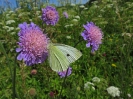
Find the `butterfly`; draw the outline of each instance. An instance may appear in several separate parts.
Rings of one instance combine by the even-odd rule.
[[[48,58],[50,66],[52,70],[58,72],[62,71],[66,71],[70,65],[70,63],[73,63],[74,62],[82,56],[82,53],[80,51],[73,47],[63,44],[54,43],[50,43],[48,49],[49,53]]]

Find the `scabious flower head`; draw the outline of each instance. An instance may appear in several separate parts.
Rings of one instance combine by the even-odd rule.
[[[25,22],[21,24],[19,24],[19,26],[20,30],[18,34],[19,38],[19,43],[18,41],[19,48],[16,49],[16,52],[19,52],[19,55],[17,57],[18,60],[25,60],[23,61],[27,64],[26,65],[30,66],[31,65],[40,63],[45,62],[43,61],[47,58],[48,52],[47,46],[49,41],[49,37],[48,39],[47,37],[39,27],[33,23],[28,24]]]
[[[67,76],[69,76],[72,72],[72,68],[70,67],[69,66],[68,71],[67,70],[62,72],[58,72],[58,74],[60,77],[61,78],[65,77],[67,72]]]
[[[108,94],[109,94],[113,97],[120,96],[120,92],[118,88],[113,86],[111,86],[107,88],[107,90]]]
[[[92,22],[89,23],[89,22],[85,25],[82,26],[86,29],[81,33],[81,35],[85,41],[86,40],[88,43],[87,42],[86,47],[88,47],[92,46],[92,50],[91,51],[93,52],[97,50],[98,50],[99,46],[100,43],[101,45],[102,41],[101,42],[103,35],[101,29],[98,27]]]
[[[68,18],[68,13],[67,12],[63,12],[64,17],[67,18]]]
[[[48,25],[54,25],[58,22],[59,18],[58,12],[57,12],[55,8],[51,6],[47,6],[46,8],[42,9],[42,15],[41,19]]]

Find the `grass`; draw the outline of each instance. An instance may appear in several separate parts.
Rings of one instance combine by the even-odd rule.
[[[133,15],[132,11],[133,7],[133,2],[131,1],[126,2],[118,0],[102,0],[93,2],[92,2],[91,6],[86,5],[87,9],[81,8],[77,5],[73,7],[69,4],[63,7],[55,7],[59,13],[60,17],[58,24],[52,26],[42,25],[42,20],[40,19],[41,13],[41,8],[47,7],[44,5],[40,5],[38,8],[34,7],[32,3],[25,3],[21,2],[19,6],[15,11],[11,12],[11,9],[8,9],[2,13],[0,15],[1,20],[0,25],[0,78],[0,99],[9,99],[13,98],[13,94],[18,99],[123,99],[132,99],[132,95],[130,98],[127,94],[133,95],[133,46],[133,36]],[[16,53],[15,49],[17,48],[18,37],[17,33],[19,33],[18,24],[25,22],[30,23],[31,21],[38,25],[43,29],[45,29],[47,34],[50,38],[52,42],[56,43],[56,42],[69,45],[74,46],[79,50],[81,50],[83,54],[81,58],[71,65],[72,69],[72,74],[65,78],[60,78],[56,72],[52,71],[47,61],[41,64],[33,66],[27,66],[21,61],[16,61]],[[103,32],[104,36],[101,44],[99,48],[95,53],[91,53],[91,48],[86,48],[86,41],[78,42],[84,38],[81,37],[81,33],[84,29],[82,25],[88,22],[93,21]],[[114,97],[107,93],[107,88],[110,86],[114,86],[119,88],[120,92],[120,96]],[[69,15],[68,19],[64,18],[62,13],[66,10]],[[84,86],[88,81],[95,85],[89,85],[89,88],[86,90]],[[100,79],[100,83],[93,82],[93,77],[97,77]],[[37,71],[37,75],[32,75],[31,71],[34,67]],[[13,20],[16,22],[11,24],[5,24],[9,20]],[[81,18],[76,22],[71,20],[76,19],[75,16],[79,16]],[[49,94],[53,91],[54,95],[52,98]],[[67,28],[64,26],[69,25]],[[15,69],[16,69],[16,73],[14,74]],[[14,82],[13,78],[17,81]],[[13,26],[13,29],[9,28]],[[69,36],[70,38],[66,37]]]

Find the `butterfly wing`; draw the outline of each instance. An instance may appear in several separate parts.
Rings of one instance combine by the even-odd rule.
[[[82,56],[82,53],[80,51],[73,47],[67,45],[61,44],[54,44],[66,57],[69,62],[69,63],[73,63],[74,62]]]
[[[49,63],[52,70],[59,72],[60,71],[64,71],[68,69],[66,68],[68,68],[70,63],[69,62],[67,59],[67,57],[62,53],[64,52],[60,51],[60,49],[56,46],[54,44],[50,43],[49,46],[49,54],[48,59],[49,57]]]

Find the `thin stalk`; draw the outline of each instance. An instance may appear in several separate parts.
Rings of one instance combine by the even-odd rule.
[[[66,73],[65,76],[65,77],[63,81],[61,90],[59,95],[59,99],[61,99],[62,89],[63,91],[63,86],[66,80],[68,71],[69,68],[68,68]]]

